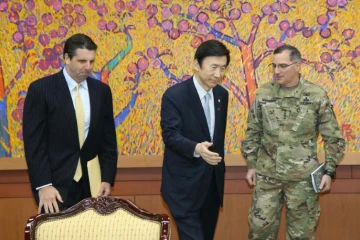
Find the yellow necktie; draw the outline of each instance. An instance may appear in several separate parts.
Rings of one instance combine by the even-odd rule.
[[[85,116],[83,104],[81,99],[79,90],[80,86],[80,84],[78,84],[76,88],[75,105],[76,120],[77,120],[78,133],[80,148],[81,148],[84,142],[85,128]],[[74,180],[78,182],[82,176],[82,171],[80,159],[79,159],[76,171],[74,176]]]

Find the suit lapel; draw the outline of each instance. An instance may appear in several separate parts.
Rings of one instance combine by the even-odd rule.
[[[215,125],[214,129],[213,142],[215,146],[215,142],[217,135],[218,131],[219,133],[220,119],[220,114],[222,109],[221,108],[221,97],[218,90],[218,86],[217,86],[213,88],[214,101],[215,119]]]
[[[205,115],[203,107],[198,93],[193,82],[193,78],[189,78],[191,79],[187,80],[187,83],[189,87],[189,101],[188,103],[193,112],[198,120],[209,142],[211,139],[210,134]]]
[[[99,94],[93,81],[96,81],[89,78],[85,81],[87,81],[89,95],[90,103],[90,124],[88,134],[86,139],[83,145],[84,146],[87,142],[89,138],[93,132],[95,127],[96,126],[99,112],[99,109],[101,101]]]
[[[62,71],[62,70],[54,76],[56,84],[55,83],[56,88],[54,92],[64,110],[65,115],[68,120],[68,125],[70,130],[73,134],[71,135],[73,136],[76,143],[79,144],[78,137],[78,132],[76,118],[75,111],[74,107],[69,88],[66,82],[65,77]]]

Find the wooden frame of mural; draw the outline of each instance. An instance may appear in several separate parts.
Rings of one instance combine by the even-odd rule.
[[[119,156],[117,167],[120,168],[133,168],[162,167],[162,156]],[[23,170],[27,169],[26,161],[22,158],[12,158],[11,160],[7,158],[0,158],[0,170]],[[246,163],[242,155],[238,154],[229,154],[225,156],[225,162],[227,166],[246,166]],[[346,153],[342,161],[340,161],[339,165],[359,165],[360,160],[360,154],[356,153]],[[319,158],[321,162],[324,161],[324,154],[319,153]]]

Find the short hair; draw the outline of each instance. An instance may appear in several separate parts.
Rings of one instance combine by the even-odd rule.
[[[226,66],[228,66],[230,62],[230,52],[222,42],[215,40],[209,40],[200,44],[195,53],[194,59],[196,59],[201,67],[202,63],[204,59],[205,58],[209,56],[226,56],[227,59]]]
[[[285,51],[289,51],[290,53],[290,60],[292,61],[296,60],[300,61],[301,59],[301,54],[299,50],[295,47],[291,45],[289,45],[285,44],[275,49],[273,53],[275,55],[281,53]]]
[[[71,60],[76,54],[76,50],[79,49],[84,49],[97,51],[97,46],[92,39],[88,36],[84,34],[79,33],[77,34],[76,34],[67,39],[64,46],[63,56],[65,59],[65,57],[66,52]]]

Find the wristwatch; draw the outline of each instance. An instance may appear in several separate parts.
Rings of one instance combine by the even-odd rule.
[[[323,174],[330,176],[333,180],[335,177],[335,171],[325,170],[325,173]]]

